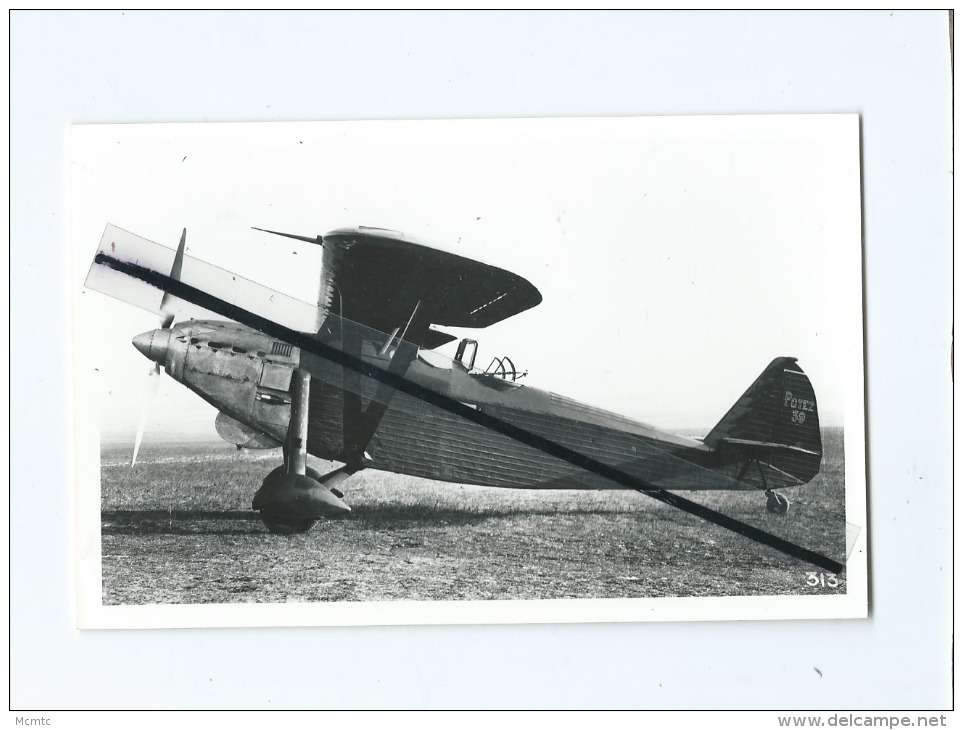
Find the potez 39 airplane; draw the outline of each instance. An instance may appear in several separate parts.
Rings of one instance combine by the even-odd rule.
[[[349,513],[342,489],[351,475],[368,468],[463,484],[532,489],[637,489],[698,514],[712,512],[673,494],[678,490],[762,490],[770,513],[785,514],[790,503],[777,489],[807,484],[819,471],[823,453],[813,386],[793,357],[773,360],[703,440],[669,434],[642,423],[528,386],[509,358],[495,358],[485,371],[476,367],[477,341],[461,339],[453,361],[431,352],[456,338],[434,327],[484,328],[539,305],[542,295],[524,278],[499,268],[434,248],[392,231],[369,228],[339,229],[315,238],[277,233],[323,247],[318,307],[300,304],[280,293],[186,256],[184,235],[176,252],[109,225],[88,276],[87,286],[163,315],[161,327],[133,337],[133,346],[165,372],[217,408],[216,430],[225,440],[248,449],[282,448],[283,463],[267,475],[252,502],[270,531],[287,535],[309,530],[319,518]],[[186,302],[225,319],[188,319],[174,323],[174,312]],[[306,454],[345,465],[322,475],[306,464]]]

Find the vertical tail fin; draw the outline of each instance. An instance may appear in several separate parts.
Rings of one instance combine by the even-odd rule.
[[[811,383],[794,358],[780,357],[771,363],[703,440],[706,444],[718,450],[723,466],[737,468],[737,478],[754,484],[757,479],[762,483],[756,486],[786,486],[808,482],[820,469],[822,446],[816,397]],[[757,464],[758,470],[749,469],[752,462]]]

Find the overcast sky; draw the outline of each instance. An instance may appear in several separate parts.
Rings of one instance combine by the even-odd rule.
[[[394,229],[438,243],[439,247],[514,271],[530,280],[545,298],[539,307],[483,330],[454,332],[479,339],[479,365],[506,354],[529,375],[526,382],[666,428],[705,428],[716,422],[774,356],[794,355],[813,381],[824,424],[841,424],[847,407],[857,416],[861,403],[860,214],[858,120],[855,116],[721,117],[390,122],[84,126],[71,129],[69,163],[73,287],[80,289],[106,223],[114,224],[174,249],[184,226],[188,228],[187,253],[306,300],[316,300],[320,249],[250,229],[255,226],[312,236],[343,226],[367,225]],[[99,389],[105,438],[131,438],[151,365],[129,344],[132,336],[157,326],[157,317],[95,292],[78,293],[74,310],[79,385]],[[166,376],[154,404],[146,438],[164,438],[179,432],[213,434],[214,410]]]

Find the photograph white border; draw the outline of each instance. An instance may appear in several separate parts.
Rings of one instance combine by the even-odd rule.
[[[867,611],[862,311],[858,118],[853,114],[766,116],[622,118],[242,125],[88,126],[73,128],[69,158],[76,406],[78,527],[78,624],[81,628],[479,623],[534,623],[837,618],[864,618]],[[330,602],[103,605],[98,424],[103,402],[128,399],[133,411],[143,406],[143,363],[128,343],[153,317],[83,286],[104,217],[151,218],[154,226],[169,228],[172,212],[207,225],[190,230],[191,254],[215,256],[235,273],[264,280],[275,269],[274,286],[292,295],[289,246],[251,250],[237,226],[206,223],[210,219],[274,215],[261,198],[266,195],[310,222],[323,209],[363,216],[355,224],[384,216],[416,227],[426,210],[463,234],[446,246],[460,255],[494,256],[505,265],[541,273],[543,285],[567,275],[552,291],[579,291],[571,301],[545,301],[534,315],[519,314],[510,346],[499,326],[464,333],[533,361],[547,332],[573,332],[561,355],[541,359],[534,380],[579,363],[573,385],[618,407],[651,397],[662,388],[675,394],[661,409],[689,409],[715,398],[706,429],[724,413],[747,383],[737,380],[726,358],[742,357],[740,371],[755,374],[776,355],[794,355],[815,380],[822,425],[845,424],[845,523],[833,527],[856,532],[846,556],[845,593],[820,595],[804,579],[813,566],[799,561],[797,595],[539,600]],[[194,180],[251,180],[226,192],[200,188]],[[305,300],[314,295],[318,273],[303,254],[295,260],[308,277]],[[406,180],[405,200],[380,202],[400,180]],[[505,170],[511,168],[516,194],[496,192]],[[582,356],[570,349],[589,346],[581,332],[606,345]],[[657,318],[659,343],[637,328]],[[660,256],[679,263],[666,264],[672,284],[659,281]],[[759,526],[780,535],[780,524],[767,524],[761,499]],[[305,179],[313,169],[324,169],[331,183]],[[185,415],[174,407],[167,418],[176,429]],[[564,268],[565,258],[579,263],[577,280]],[[495,219],[494,227],[472,232],[467,226]],[[738,354],[728,350],[733,336],[745,339]],[[744,220],[746,208],[759,214],[760,226]],[[191,395],[178,401],[185,410],[201,402]],[[605,379],[585,378],[594,369],[608,368]],[[649,382],[641,382],[633,365],[642,362]],[[445,188],[457,181],[458,198],[446,198]],[[692,371],[681,377],[677,363],[681,358]],[[208,157],[184,170],[184,160]],[[688,215],[705,219],[698,229]]]

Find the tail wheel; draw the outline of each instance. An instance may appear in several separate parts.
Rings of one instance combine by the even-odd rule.
[[[766,491],[767,501],[767,510],[770,514],[779,515],[785,515],[788,511],[790,503],[788,499],[785,496],[772,491]]]

